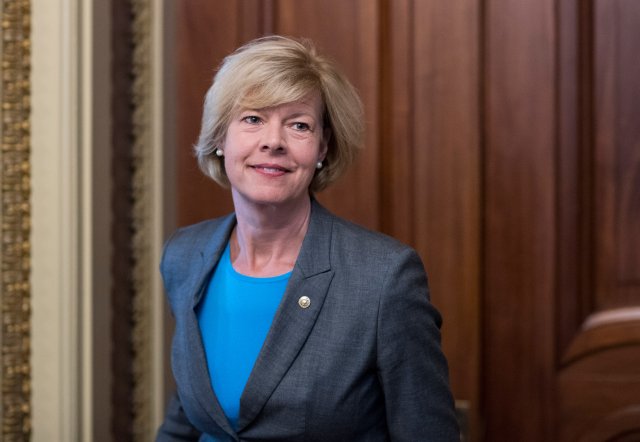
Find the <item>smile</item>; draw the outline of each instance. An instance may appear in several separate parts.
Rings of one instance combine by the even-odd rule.
[[[260,164],[258,165],[250,166],[258,172],[264,175],[271,176],[281,176],[291,171],[279,165],[267,164]]]

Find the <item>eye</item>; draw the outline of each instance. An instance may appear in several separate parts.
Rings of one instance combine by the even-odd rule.
[[[293,129],[297,130],[298,131],[308,131],[311,129],[309,124],[302,122],[294,122],[292,125]]]
[[[259,124],[261,121],[260,117],[259,117],[255,115],[249,115],[244,117],[240,120],[242,121],[252,125]]]

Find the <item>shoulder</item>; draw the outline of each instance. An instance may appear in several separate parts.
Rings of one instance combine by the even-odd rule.
[[[378,260],[382,259],[386,261],[405,255],[418,255],[413,248],[386,234],[374,231],[335,215],[325,209],[321,215],[331,219],[331,242],[332,254],[358,253],[360,260]]]
[[[374,231],[336,216],[334,221],[333,236],[333,243],[336,245],[357,245],[360,249],[365,249],[372,253],[395,254],[413,250],[411,247],[386,234]]]
[[[165,244],[165,254],[170,251],[174,252],[181,249],[195,250],[198,245],[202,245],[205,240],[212,237],[218,231],[230,223],[234,222],[235,218],[233,214],[231,214],[218,218],[206,220],[195,224],[179,228],[172,234]]]
[[[174,232],[170,238],[165,243],[160,266],[161,272],[166,284],[171,282],[173,275],[185,275],[192,272],[195,266],[200,265],[203,256],[207,253],[209,248],[215,247],[228,239],[228,234],[235,223],[235,216],[231,214],[224,217],[208,220],[192,225],[180,228]]]
[[[366,274],[375,279],[383,276],[394,269],[410,267],[414,267],[423,272],[424,268],[420,257],[413,248],[388,235],[374,231],[334,215],[320,206],[316,216],[324,218],[325,224],[332,226],[327,230],[327,235],[325,239],[330,241],[330,250],[331,262],[334,267]]]
[[[208,220],[177,229],[165,243],[163,255],[163,261],[169,258],[177,257],[183,259],[188,255],[200,250],[206,241],[214,236],[224,225],[229,223],[230,219],[233,219],[233,215],[228,215],[224,217]]]

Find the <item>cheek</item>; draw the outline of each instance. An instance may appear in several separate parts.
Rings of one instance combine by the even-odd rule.
[[[237,152],[235,151],[240,151],[250,145],[252,141],[250,136],[240,131],[232,125],[227,130],[226,136],[223,141],[223,148],[226,152],[227,150]]]
[[[223,165],[226,175],[230,178],[237,174],[236,170],[237,171],[239,167],[239,163],[237,156],[237,154],[234,149],[228,149],[224,151],[224,155],[222,159]]]
[[[305,146],[304,151],[304,162],[311,165],[315,168],[316,163],[321,160],[323,160],[326,154],[326,146],[322,141],[316,141]]]

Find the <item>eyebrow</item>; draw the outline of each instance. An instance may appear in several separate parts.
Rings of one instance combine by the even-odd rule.
[[[313,114],[305,112],[295,112],[291,114],[286,116],[286,119],[290,119],[297,118],[303,116],[309,117],[313,119],[315,121],[316,119]]]
[[[309,109],[309,111],[304,110],[300,111],[296,110],[290,114],[285,115],[286,120],[294,119],[300,117],[307,117],[311,118],[315,122],[324,120],[324,116],[320,116],[319,120],[315,117],[315,113],[313,109]],[[253,113],[251,112],[261,113],[268,112],[278,106],[268,106],[261,108],[244,108],[239,111],[238,115],[241,115],[245,113]]]

